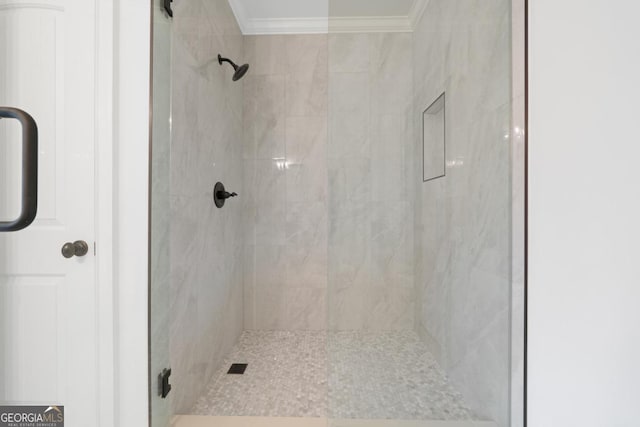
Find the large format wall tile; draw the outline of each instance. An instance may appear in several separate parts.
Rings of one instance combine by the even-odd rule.
[[[372,201],[404,201],[411,200],[413,196],[413,189],[411,172],[413,160],[411,156],[411,146],[399,142],[412,140],[412,128],[413,122],[410,115],[394,115],[381,115],[372,125],[371,164],[373,172],[371,181]]]
[[[371,166],[371,161],[369,157],[343,157],[341,158],[330,158],[329,165],[329,190],[332,206],[338,206],[344,202],[371,202],[372,173]]]
[[[257,245],[284,245],[286,236],[286,216],[286,176],[285,171],[280,168],[278,160],[258,160],[256,163],[255,182],[253,183],[255,190],[255,240]]]
[[[412,203],[405,201],[398,202],[389,201],[372,203],[370,212],[371,222],[371,256],[372,284],[383,287],[392,288],[413,288],[413,218]]]
[[[344,202],[331,206],[330,212],[328,249],[329,253],[329,285],[331,291],[353,286],[367,287],[371,284],[370,250],[371,223],[369,216],[369,203],[363,202]]]
[[[412,35],[408,33],[392,34],[381,33],[370,36],[370,66],[371,90],[371,107],[374,116],[379,116],[392,114],[405,116],[409,116],[411,111],[413,87],[412,50]]]
[[[286,38],[286,63],[287,67],[286,78],[287,117],[306,116],[319,116],[326,117],[327,113],[328,85],[327,36],[301,35]]]
[[[292,287],[304,287],[327,288],[327,245],[328,237],[326,204],[322,201],[313,203],[297,202],[289,203],[286,218],[286,245],[285,249],[286,261],[286,285]]]
[[[370,74],[366,73],[330,73],[329,102],[329,132],[330,136],[328,154],[329,158],[336,159],[348,157],[364,157],[369,158],[371,149],[370,138],[371,107],[370,102]]]
[[[245,37],[245,61],[251,65],[251,76],[264,76],[285,75],[287,66],[286,55],[286,36],[281,35],[264,37],[258,36],[251,36]]]
[[[286,122],[286,187],[287,201],[292,202],[309,202],[318,201],[327,202],[327,184],[328,180],[327,161],[327,117],[319,117],[289,117]]]
[[[285,142],[284,138],[286,121],[284,116],[285,106],[285,78],[281,76],[260,76],[253,79],[255,90],[250,96],[253,100],[252,122],[250,124],[254,140],[253,145],[255,149],[255,158],[262,159],[285,158]]]
[[[413,222],[412,152],[413,128],[411,115],[413,76],[411,34],[341,34],[329,36],[330,75],[329,80],[329,135],[328,158],[329,182],[329,325],[331,329],[400,330],[414,329],[415,323]]]
[[[369,42],[370,34],[331,34],[329,37],[329,71],[332,73],[368,73],[370,60]]]
[[[358,329],[387,330],[410,329],[414,328],[413,263],[411,161],[413,128],[409,108],[412,104],[411,36],[406,34],[351,34],[345,35],[261,36],[246,37],[246,60],[253,66],[245,82],[244,120],[245,132],[243,155],[245,159],[246,229],[244,262],[252,264],[245,268],[245,327],[249,329]]]
[[[244,193],[246,198],[244,263],[251,264],[245,268],[245,329],[316,330],[326,328],[328,171],[327,166],[327,96],[328,72],[326,35],[299,36],[246,36],[245,60],[251,64],[251,72],[245,77],[244,128]]]
[[[415,219],[415,295],[418,302],[416,327],[473,409],[479,415],[495,421],[501,426],[508,426],[509,372],[509,309],[511,302],[511,157],[510,2],[506,0],[479,2],[432,0],[414,32],[414,105],[415,153],[422,149],[422,111],[442,93],[446,91],[446,177],[423,183],[420,175],[422,158],[415,155],[414,171],[416,186]]]
[[[241,192],[243,185],[243,85],[231,81],[232,71],[229,67],[220,67],[217,62],[217,53],[239,60],[243,57],[243,39],[227,0],[176,0],[174,10],[172,50],[172,128],[170,189],[171,199],[171,314],[170,341],[173,390],[172,394],[174,413],[188,413],[222,360],[235,343],[243,328],[243,284],[244,280],[243,245],[245,241],[243,234],[244,200],[232,200],[220,211],[213,203],[213,187],[217,181],[223,181],[229,190]]]

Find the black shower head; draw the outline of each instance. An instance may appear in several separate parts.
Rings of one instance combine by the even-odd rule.
[[[235,71],[233,78],[233,81],[236,81],[242,78],[248,72],[249,68],[249,64],[244,64],[236,69],[236,73]]]
[[[233,78],[233,81],[237,81],[241,79],[246,74],[249,69],[249,64],[245,64],[241,66],[237,66],[234,62],[226,58],[224,58],[220,55],[218,55],[218,60],[220,65],[224,64],[223,63],[223,62],[227,62],[232,65],[235,71]]]

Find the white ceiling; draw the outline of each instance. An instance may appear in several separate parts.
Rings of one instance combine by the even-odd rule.
[[[259,19],[275,19],[298,18],[318,18],[327,17],[329,8],[328,0],[234,0],[234,2],[244,10],[245,17],[252,20]]]
[[[332,32],[363,32],[410,31],[424,9],[428,0],[228,0],[242,29],[244,34],[281,34],[326,33],[330,26]]]
[[[329,16],[336,17],[367,17],[408,16],[415,0],[236,0],[236,3],[240,3],[246,14],[246,19],[271,19],[294,18],[325,18]]]
[[[330,16],[337,17],[367,17],[408,16],[416,0],[330,0]],[[314,0],[307,0],[312,2]]]

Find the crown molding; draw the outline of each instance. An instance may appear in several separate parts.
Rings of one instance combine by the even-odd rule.
[[[398,17],[343,17],[329,18],[291,18],[269,19],[247,19],[240,26],[244,35],[304,34],[349,33],[412,32],[412,27],[409,17],[400,16]]]
[[[272,35],[279,34],[283,35],[290,34],[327,34],[329,30],[328,18],[279,18],[277,19],[250,19],[245,22],[243,34],[248,35]]]

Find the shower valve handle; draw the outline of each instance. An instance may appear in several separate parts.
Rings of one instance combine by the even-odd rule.
[[[239,195],[233,191],[233,193],[227,192],[224,186],[220,181],[215,185],[213,194],[216,207],[221,208],[225,205],[225,201],[230,198],[236,197]]]
[[[236,192],[230,193],[226,191],[218,191],[217,194],[217,198],[222,199],[226,199],[238,196],[238,195]]]

